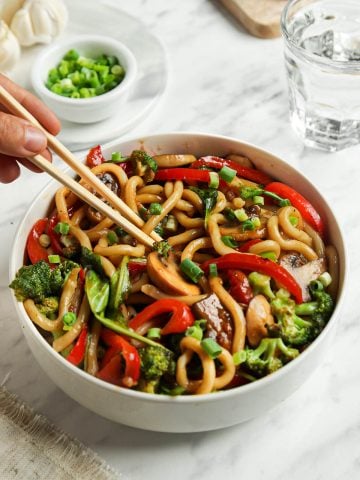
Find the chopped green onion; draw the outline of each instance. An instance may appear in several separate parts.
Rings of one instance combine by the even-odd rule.
[[[222,236],[221,239],[224,244],[229,247],[234,248],[238,247],[238,245],[236,241],[230,236]]]
[[[151,203],[149,207],[149,211],[151,215],[160,215],[162,211],[162,205],[159,203]]]
[[[253,217],[251,220],[255,228],[257,228],[261,226],[261,222],[259,217]]]
[[[249,219],[244,222],[243,221],[242,227],[243,231],[251,231],[255,230],[255,227],[251,219]]]
[[[79,58],[79,54],[75,49],[71,49],[65,54],[64,59],[64,60],[71,61],[71,60],[75,61]]]
[[[189,336],[201,341],[203,337],[203,331],[201,327],[197,325],[193,325],[193,326],[188,327],[186,331],[185,332],[185,336]]]
[[[200,320],[195,320],[194,326],[195,325],[199,326],[202,330],[205,330],[206,329],[207,321],[206,319],[198,319]]]
[[[224,214],[227,219],[227,220],[231,221],[235,221],[237,218],[235,214],[234,210],[228,207],[226,207],[223,211],[222,213]]]
[[[275,262],[277,261],[277,257],[275,253],[276,252],[269,251],[268,252],[264,252],[260,253],[260,256],[263,258],[268,259]]]
[[[111,161],[116,163],[123,162],[124,160],[124,158],[123,158],[121,153],[119,152],[113,152],[111,156]]]
[[[290,222],[293,226],[297,226],[299,221],[298,217],[294,216],[289,216],[289,220]]]
[[[154,328],[150,328],[147,333],[146,336],[151,339],[160,339],[161,337],[161,330],[160,328],[152,327]]]
[[[222,348],[216,341],[211,338],[207,338],[201,341],[201,346],[202,348],[209,357],[213,359],[217,358],[222,352]]]
[[[175,233],[177,230],[178,226],[178,222],[175,216],[170,214],[170,215],[167,216],[164,225],[164,229],[168,232]]]
[[[55,264],[59,264],[61,261],[60,256],[58,255],[49,255],[48,257],[49,263]]]
[[[118,235],[113,231],[110,230],[107,234],[107,238],[109,245],[113,245],[118,243],[119,241]]]
[[[237,171],[226,166],[223,166],[219,172],[220,179],[221,177],[225,182],[229,183],[233,180],[236,175]]]
[[[181,271],[195,283],[197,283],[204,274],[204,271],[196,264],[191,260],[189,259],[185,259],[185,260],[181,262],[180,267]]]
[[[39,238],[39,243],[42,247],[46,248],[50,246],[51,242],[50,237],[46,234],[41,234]]]
[[[163,385],[160,385],[161,389],[161,391],[160,393],[167,395],[173,396],[177,396],[181,395],[186,392],[186,390],[185,388],[178,385],[175,387],[171,389]]]
[[[59,234],[66,235],[68,234],[70,229],[70,225],[64,222],[60,222],[55,226],[54,231]]]
[[[217,189],[219,186],[219,176],[217,172],[209,172],[210,177],[209,186],[211,188]]]
[[[218,272],[217,265],[215,264],[210,264],[209,267],[209,273],[210,277],[216,277],[218,276]]]
[[[64,314],[62,319],[63,321],[63,330],[70,330],[72,326],[73,326],[77,319],[77,317],[75,313],[73,312],[68,312]]]
[[[243,222],[247,220],[248,220],[249,217],[248,216],[244,209],[245,208],[239,208],[241,209],[236,209],[234,212],[235,217],[236,217],[239,222]]]
[[[264,205],[264,197],[262,196],[255,195],[253,198],[253,203],[256,205]]]
[[[325,288],[329,286],[332,282],[332,278],[329,272],[323,272],[318,278],[318,280],[322,283]]]
[[[235,366],[238,366],[246,360],[246,353],[244,349],[233,354],[233,361]]]
[[[125,230],[118,226],[115,228],[115,232],[119,237],[123,237],[127,235],[128,235],[126,231]]]

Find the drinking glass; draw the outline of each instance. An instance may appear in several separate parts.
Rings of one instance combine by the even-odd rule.
[[[282,12],[281,26],[285,45],[285,60],[289,90],[290,116],[293,127],[307,145],[331,151],[337,151],[360,143],[360,0],[290,0]]]

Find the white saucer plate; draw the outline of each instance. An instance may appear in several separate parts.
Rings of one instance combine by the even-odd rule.
[[[58,138],[72,151],[84,150],[99,143],[103,144],[120,136],[139,124],[143,118],[149,115],[165,91],[168,77],[168,69],[166,52],[158,38],[141,22],[119,8],[116,0],[100,0],[96,1],[76,0],[66,0],[69,11],[69,23],[62,36],[85,34],[100,34],[112,37],[126,44],[135,56],[138,63],[138,77],[133,91],[126,104],[119,106],[119,111],[113,116],[101,122],[82,125],[62,120],[62,130]],[[15,81],[26,88],[31,89],[29,71],[34,60],[44,45],[23,49],[22,57],[19,63],[9,76]]]

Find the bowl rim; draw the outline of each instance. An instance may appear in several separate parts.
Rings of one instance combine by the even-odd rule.
[[[248,384],[226,390],[200,395],[178,396],[172,396],[164,394],[152,394],[141,392],[110,384],[91,375],[73,365],[54,350],[41,334],[28,316],[22,303],[17,301],[13,292],[11,296],[16,310],[29,327],[31,331],[42,344],[49,354],[59,361],[61,365],[71,373],[80,375],[84,381],[91,383],[98,387],[113,393],[127,396],[139,401],[144,400],[154,403],[198,403],[209,403],[220,400],[243,395],[261,388],[276,380],[280,380],[285,375],[293,369],[316,349],[318,345],[332,329],[343,305],[348,283],[349,267],[348,255],[344,240],[345,236],[333,210],[329,206],[327,201],[311,181],[300,171],[269,151],[248,142],[232,137],[222,135],[199,132],[183,131],[185,132],[169,132],[118,139],[108,144],[104,145],[103,149],[110,149],[115,145],[137,142],[141,144],[149,140],[156,140],[159,144],[161,137],[174,137],[185,139],[190,136],[212,139],[214,140],[235,142],[242,146],[253,148],[259,152],[272,157],[283,166],[289,167],[306,180],[316,192],[321,201],[329,208],[333,216],[340,234],[339,241],[343,248],[343,283],[340,289],[334,310],[327,324],[318,337],[296,358],[275,372]],[[20,234],[23,229],[29,214],[38,201],[39,197],[54,186],[56,180],[50,180],[35,196],[22,219],[16,231],[10,256],[9,269],[9,280],[12,281],[18,268],[15,261]]]
[[[111,100],[125,92],[135,81],[138,72],[137,59],[127,45],[120,41],[111,37],[103,35],[95,35],[87,34],[85,35],[72,35],[50,45],[41,51],[36,58],[31,69],[31,82],[33,87],[36,92],[52,100],[63,104],[64,105],[80,107],[81,105],[85,106],[94,105]],[[120,52],[125,57],[128,64],[125,73],[123,80],[113,89],[101,95],[93,97],[80,99],[64,97],[53,92],[46,87],[41,77],[43,72],[42,65],[49,56],[67,47],[73,47],[75,50],[80,45],[85,44],[90,42],[102,44]]]

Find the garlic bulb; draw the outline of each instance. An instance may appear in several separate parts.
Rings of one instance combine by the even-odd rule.
[[[23,5],[25,0],[0,0],[0,18],[5,21],[9,26],[11,22],[11,21],[17,10],[19,10]]]
[[[20,58],[20,47],[17,39],[8,27],[6,23],[1,20],[0,23],[0,71],[5,72],[11,70]]]
[[[37,43],[50,43],[52,38],[60,34],[64,29],[67,23],[68,15],[66,7],[63,0],[25,0],[21,8],[15,13],[9,26],[18,39],[20,44],[24,46],[30,46]]]

